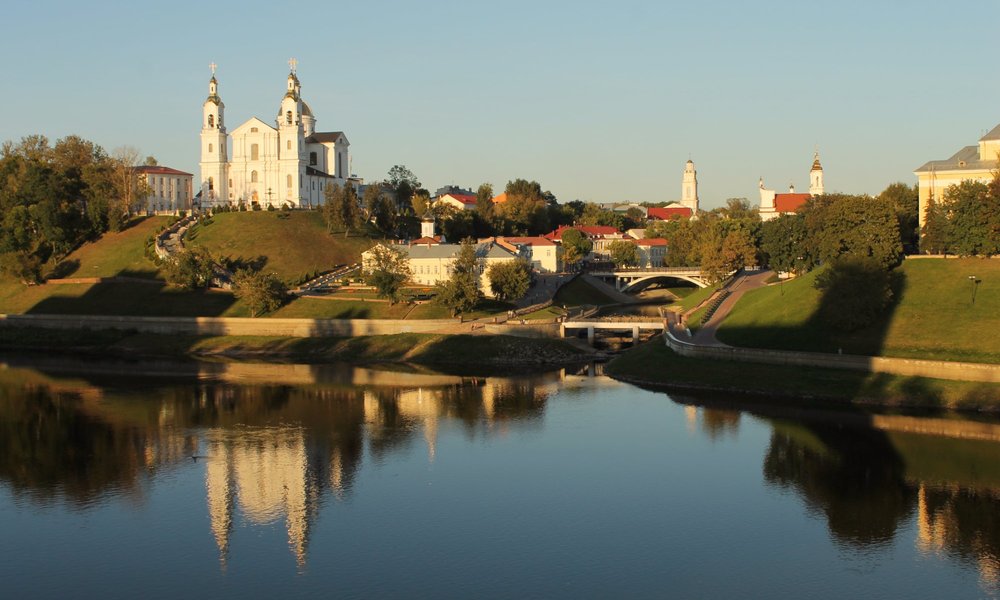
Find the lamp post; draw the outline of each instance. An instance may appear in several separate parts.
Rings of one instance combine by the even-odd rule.
[[[974,306],[976,294],[977,288],[979,281],[975,275],[971,275],[968,277],[972,285],[971,296],[971,305],[972,303]]]

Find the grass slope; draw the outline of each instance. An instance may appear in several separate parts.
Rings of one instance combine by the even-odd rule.
[[[611,298],[600,290],[589,284],[586,280],[581,277],[577,277],[560,287],[554,298],[554,304],[562,306],[578,306],[586,304],[593,305],[615,304],[615,300]]]
[[[815,272],[780,285],[754,290],[743,297],[716,333],[723,342],[739,346],[835,352],[839,349],[851,353],[916,358],[999,363],[1000,357],[1000,314],[1000,260],[968,259],[909,259],[899,268],[902,281],[895,303],[878,322],[860,331],[849,333],[838,332],[816,318],[815,313],[820,301],[820,294],[813,286]],[[972,286],[969,277],[974,275],[980,280],[974,305],[971,298]]]
[[[265,270],[277,273],[280,278],[291,284],[296,284],[313,274],[329,270],[338,265],[359,262],[361,253],[373,244],[368,238],[333,236],[328,233],[319,211],[304,211],[280,212],[259,211],[250,212],[221,213],[214,216],[210,225],[197,225],[189,232],[187,244],[192,247],[203,246],[216,256],[251,261],[263,257]]]
[[[1000,411],[1000,384],[953,381],[810,367],[772,365],[687,358],[676,354],[666,347],[661,340],[654,340],[619,356],[606,367],[605,372],[611,376],[631,381],[681,389],[706,389],[727,392],[739,391],[776,398],[799,398],[857,403],[928,408]]]

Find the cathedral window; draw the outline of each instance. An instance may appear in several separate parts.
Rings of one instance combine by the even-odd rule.
[[[256,170],[251,171],[251,182],[254,183],[258,182],[258,174]]]
[[[233,183],[231,177],[228,181],[228,184],[231,189],[233,187]]]
[[[310,152],[309,159],[309,166],[313,166],[317,165],[317,153],[315,152]]]
[[[213,152],[213,144],[211,143],[209,143],[208,148],[208,152],[211,153]]]
[[[258,160],[259,158],[259,148],[258,144],[251,144],[251,160]]]
[[[213,177],[210,176],[208,180],[208,188],[210,192],[214,190],[214,181]]]
[[[214,125],[214,115],[210,114],[208,117],[208,127],[213,129]]]
[[[287,150],[291,150],[291,140],[287,140],[286,144],[286,148]]]
[[[256,133],[258,132],[258,128],[256,127],[251,127],[250,130],[251,133]]]
[[[290,111],[286,111],[286,123],[288,124],[292,124],[292,112]]]
[[[291,188],[292,186],[292,177],[290,174],[286,176],[286,187]]]

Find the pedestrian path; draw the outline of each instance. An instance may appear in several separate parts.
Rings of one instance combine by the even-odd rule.
[[[774,274],[769,269],[748,273],[744,273],[736,277],[726,288],[728,295],[717,308],[708,321],[703,324],[693,336],[692,342],[699,345],[722,347],[728,346],[716,339],[716,333],[718,328],[742,296],[747,292],[767,285],[767,280]]]

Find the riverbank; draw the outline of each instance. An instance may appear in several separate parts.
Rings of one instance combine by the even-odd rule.
[[[678,355],[665,346],[659,337],[616,358],[605,367],[605,373],[618,380],[653,388],[682,391],[712,391],[766,398],[795,403],[855,405],[1000,413],[1000,384],[958,381],[809,367],[761,364],[690,358]]]
[[[599,354],[559,340],[498,335],[457,335],[408,333],[375,336],[294,338],[288,337],[186,335],[139,333],[120,330],[56,330],[36,328],[0,328],[0,350],[53,352],[133,358],[198,358],[213,357],[242,360],[268,360],[310,363],[341,361],[355,363],[394,362],[457,367],[528,367],[569,365],[594,360]]]

